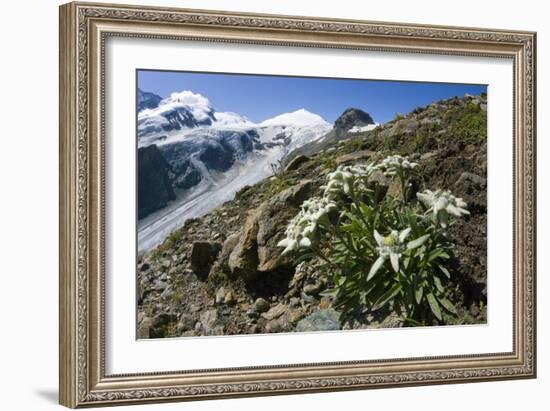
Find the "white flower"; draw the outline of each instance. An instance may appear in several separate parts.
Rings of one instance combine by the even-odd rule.
[[[372,164],[358,164],[360,165],[346,166],[339,166],[334,172],[327,174],[327,184],[322,187],[325,191],[325,196],[337,196],[343,193],[347,195],[353,190],[356,191],[363,191],[367,190],[367,180],[371,173],[375,169]]]
[[[407,250],[411,250],[420,247],[429,239],[430,235],[428,234],[421,236],[414,240],[407,242],[405,242],[411,231],[410,227],[401,231],[391,230],[390,234],[384,237],[376,230],[374,230],[374,237],[377,243],[377,249],[379,256],[372,266],[367,277],[367,281],[371,279],[389,257],[392,267],[395,272],[399,272],[399,261],[403,252]]]
[[[377,249],[379,254],[378,258],[373,265],[369,273],[367,280],[372,277],[388,257],[390,258],[391,264],[395,272],[399,272],[399,258],[401,257],[401,253],[406,250],[406,246],[405,241],[411,230],[411,228],[406,228],[400,232],[396,230],[392,230],[386,237],[380,235],[377,230],[374,230],[374,236],[378,245]]]
[[[463,199],[454,196],[447,190],[444,191],[440,190],[433,191],[429,190],[424,190],[426,191],[417,193],[417,198],[424,204],[432,210],[435,218],[443,211],[441,222],[444,228],[446,224],[447,217],[446,213],[459,217],[470,214],[468,210],[466,209],[467,205]]]
[[[282,254],[295,250],[301,247],[306,248],[311,247],[319,222],[331,211],[336,208],[336,204],[326,198],[314,197],[303,202],[301,211],[290,221],[285,231],[286,237],[277,244],[279,247],[285,247]]]
[[[393,175],[397,174],[401,170],[411,170],[417,167],[418,163],[410,161],[407,158],[400,155],[392,155],[387,157],[381,161],[377,168],[381,169],[386,175]]]

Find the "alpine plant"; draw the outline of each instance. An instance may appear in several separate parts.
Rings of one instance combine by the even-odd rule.
[[[399,155],[392,155],[377,163],[340,166],[328,175],[320,197],[313,197],[303,202],[300,212],[288,223],[284,238],[277,245],[284,248],[283,254],[294,253],[317,256],[324,262],[331,287],[322,294],[332,298],[335,306],[345,314],[362,314],[379,310],[393,310],[400,315],[405,325],[425,324],[444,321],[444,315],[456,315],[456,307],[449,301],[450,291],[445,287],[451,276],[449,261],[453,256],[454,245],[449,235],[449,228],[457,219],[469,214],[466,203],[447,190],[425,190],[410,196],[411,180],[420,177],[417,170],[419,164]],[[395,178],[399,184],[400,194],[388,195],[388,187]],[[390,181],[382,185],[380,178],[375,178],[374,173],[381,174]]]

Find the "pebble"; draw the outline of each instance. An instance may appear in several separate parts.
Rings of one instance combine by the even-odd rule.
[[[270,308],[270,303],[266,300],[262,298],[258,298],[254,303],[254,308],[256,312],[261,313],[268,311]]]

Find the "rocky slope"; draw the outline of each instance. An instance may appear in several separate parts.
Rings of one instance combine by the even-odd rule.
[[[189,220],[154,250],[141,256],[138,265],[138,338],[329,330],[374,327],[398,327],[403,325],[396,313],[388,312],[343,319],[338,311],[333,309],[330,300],[318,294],[330,285],[330,279],[320,268],[316,259],[299,262],[281,254],[281,249],[275,245],[282,238],[288,220],[296,214],[302,201],[318,192],[327,174],[338,165],[372,161],[396,153],[406,155],[418,162],[424,181],[417,181],[419,190],[425,187],[450,189],[467,202],[471,215],[453,226],[452,234],[457,245],[457,257],[453,262],[452,290],[459,316],[443,318],[445,324],[482,323],[486,321],[487,286],[486,269],[486,163],[486,95],[440,101],[367,131],[356,132],[366,124],[347,124],[348,130],[340,131],[338,140],[315,153],[297,155],[272,177],[242,189],[229,201],[200,218]]]

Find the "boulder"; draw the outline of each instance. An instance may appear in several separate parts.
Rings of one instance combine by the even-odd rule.
[[[264,318],[268,320],[272,320],[281,316],[287,311],[288,307],[285,305],[281,303],[280,303],[273,307],[272,307],[266,312],[261,315]]]
[[[268,321],[264,328],[267,333],[273,333],[288,332],[292,330],[292,326],[287,316],[284,316]]]
[[[232,273],[241,276],[246,279],[250,279],[255,275],[258,264],[257,239],[258,229],[258,213],[256,209],[249,212],[249,213],[239,236],[239,238],[229,256],[228,261],[228,266]]]
[[[222,254],[229,254],[227,265],[232,273],[243,278],[247,281],[253,280],[259,272],[271,272],[289,266],[290,262],[289,257],[281,254],[282,249],[276,245],[284,236],[284,229],[290,219],[294,217],[303,201],[308,198],[312,188],[312,180],[306,180],[281,192],[271,199],[264,202],[257,209],[250,211],[239,235],[238,241],[233,237],[228,238],[224,246],[225,250]]]
[[[257,270],[261,272],[269,272],[288,267],[290,263],[289,257],[285,255],[281,255],[282,251],[281,247],[277,246],[278,242],[283,239],[285,229],[289,220],[295,216],[304,200],[308,198],[312,190],[312,184],[311,180],[306,180],[285,190],[273,198],[262,205],[257,216],[258,221],[257,244],[258,263]]]
[[[240,240],[241,235],[240,231],[232,234],[227,237],[223,244],[222,249],[219,260],[222,266],[226,268],[229,268],[228,264],[229,258],[232,252]]]
[[[301,332],[322,331],[335,330],[339,330],[340,328],[339,324],[340,314],[333,309],[328,308],[320,310],[300,320],[296,326],[296,331]]]
[[[200,314],[200,326],[204,335],[219,335],[223,334],[223,326],[218,323],[218,313],[216,309],[211,309],[206,311],[205,311]]]

